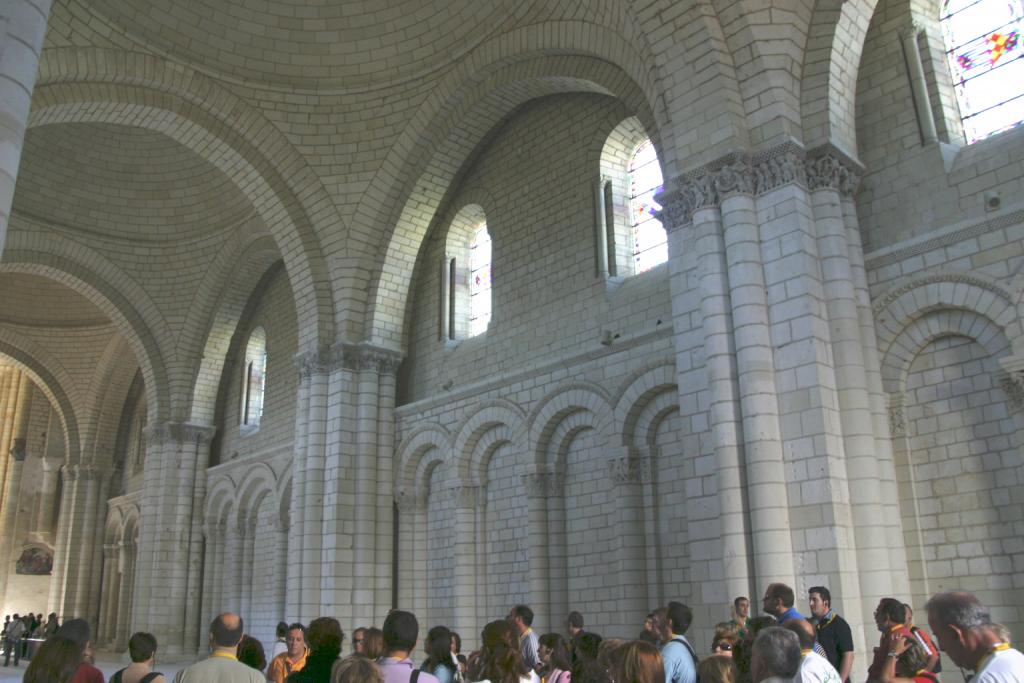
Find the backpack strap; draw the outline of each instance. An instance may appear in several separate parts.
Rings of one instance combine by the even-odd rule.
[[[417,683],[418,677],[419,679],[420,669],[413,669],[408,683]]]
[[[691,656],[693,660],[695,668],[699,665],[699,659],[694,650],[692,646],[684,638],[680,637],[678,638],[672,638],[673,641],[681,643],[687,649]]]
[[[159,672],[151,672],[142,678],[138,683],[150,683],[158,677],[163,675]],[[113,680],[109,683],[114,683]]]

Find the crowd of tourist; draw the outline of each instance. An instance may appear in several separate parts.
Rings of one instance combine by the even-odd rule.
[[[482,629],[480,650],[463,655],[461,635],[440,624],[429,629],[420,646],[420,625],[411,611],[391,610],[380,627],[358,627],[353,632],[351,653],[343,657],[344,633],[337,619],[323,616],[306,624],[280,622],[268,660],[261,642],[244,634],[244,622],[238,614],[222,613],[210,624],[210,656],[177,672],[173,683],[633,683],[848,683],[857,656],[849,624],[831,608],[832,594],[823,586],[812,587],[808,594],[809,620],[797,610],[793,589],[783,584],[770,584],[761,602],[765,616],[751,617],[749,598],[735,598],[730,619],[715,626],[710,655],[700,658],[686,636],[694,619],[689,607],[673,601],[649,614],[635,640],[605,638],[585,628],[582,614],[574,611],[566,617],[566,633],[534,633],[532,609],[516,604],[505,618],[490,622]],[[975,672],[970,683],[1024,683],[1024,655],[1011,646],[1009,633],[973,595],[961,591],[936,594],[925,606],[932,635],[914,623],[911,607],[894,598],[882,598],[873,615],[881,639],[868,660],[867,683],[939,683],[943,652],[958,668]],[[103,675],[92,665],[87,622],[74,618],[48,637],[25,672],[25,683],[103,683]],[[130,665],[111,676],[110,683],[164,683],[163,675],[153,670],[158,645],[153,635],[139,632],[129,639]]]

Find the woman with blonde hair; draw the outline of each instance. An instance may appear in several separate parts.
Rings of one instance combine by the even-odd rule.
[[[649,642],[638,640],[626,642],[616,647],[608,653],[611,677],[615,683],[665,683],[665,673],[663,660],[657,648]]]
[[[733,683],[737,680],[738,672],[736,665],[731,656],[712,655],[702,660],[698,665],[697,674],[699,680],[703,683]]]

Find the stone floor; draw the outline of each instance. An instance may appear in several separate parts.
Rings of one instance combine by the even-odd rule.
[[[103,671],[105,678],[109,679],[112,674],[125,666],[126,662],[119,655],[101,654],[97,658],[97,666]],[[0,683],[21,681],[28,662],[22,662],[16,669],[13,665],[6,668],[0,666]],[[156,670],[165,674],[168,683],[172,680],[174,674],[185,665],[178,664],[161,665],[158,660]]]

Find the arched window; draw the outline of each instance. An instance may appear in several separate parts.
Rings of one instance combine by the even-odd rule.
[[[445,252],[441,262],[440,315],[441,325],[440,336],[443,341],[456,341],[479,335],[487,330],[491,315],[491,241],[487,228],[487,219],[483,207],[478,204],[466,204],[455,214],[449,226],[445,239]]]
[[[247,427],[254,427],[259,426],[263,411],[266,382],[267,354],[266,343],[266,331],[261,327],[257,327],[250,334],[246,347],[243,371],[241,417],[241,425]]]
[[[641,143],[632,154],[628,167],[631,223],[634,248],[635,272],[640,274],[668,260],[666,233],[661,223],[654,215],[662,208],[654,201],[654,196],[663,189],[663,179],[659,162],[652,141],[648,138]]]
[[[941,22],[950,70],[952,75],[967,141],[971,143],[1018,125],[1024,120],[1024,47],[1021,43],[1021,34],[1024,29],[1024,0],[943,0]]]
[[[486,222],[482,222],[476,229],[469,247],[470,277],[469,285],[470,301],[469,328],[469,336],[476,336],[486,331],[491,317],[491,239],[487,230]]]

